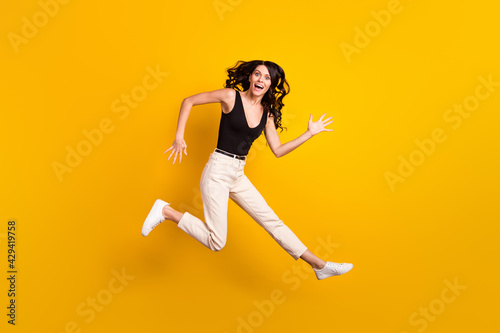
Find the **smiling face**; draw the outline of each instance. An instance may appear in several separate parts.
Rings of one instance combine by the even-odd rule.
[[[265,65],[258,65],[254,70],[250,76],[249,81],[250,79],[250,85],[249,89],[256,95],[264,95],[267,91],[271,85],[271,77],[267,68]]]

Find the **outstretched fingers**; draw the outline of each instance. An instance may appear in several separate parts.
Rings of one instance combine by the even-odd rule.
[[[325,127],[329,125],[333,122],[332,117],[329,117],[327,118],[323,120],[322,119],[323,127]],[[326,128],[323,130],[328,131],[332,131],[332,129],[326,129]],[[326,115],[326,114],[327,113],[323,114]]]
[[[173,149],[169,156],[167,160],[171,160],[170,159],[173,153],[174,155],[175,151]]]
[[[173,155],[173,159],[172,164],[176,164],[175,163],[179,157],[179,163],[183,162],[182,161],[182,157],[183,151],[186,156],[187,154],[187,146],[183,140],[182,141],[181,143],[175,142],[174,143],[171,147],[167,149],[164,153],[168,153],[166,152],[171,151],[167,159],[168,160],[170,160]]]

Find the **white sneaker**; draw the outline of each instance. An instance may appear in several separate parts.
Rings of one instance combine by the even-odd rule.
[[[336,263],[327,261],[326,265],[320,270],[315,269],[313,268],[316,274],[318,280],[321,280],[332,276],[341,275],[348,272],[349,271],[353,268],[353,264],[351,263]]]
[[[171,204],[159,199],[157,199],[154,204],[147,217],[143,225],[142,230],[142,234],[144,237],[148,235],[153,229],[165,220],[163,216],[162,211],[163,207]]]

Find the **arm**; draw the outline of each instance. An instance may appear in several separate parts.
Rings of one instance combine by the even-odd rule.
[[[292,151],[317,134],[323,131],[334,131],[331,129],[326,129],[325,126],[331,124],[330,117],[324,120],[323,119],[326,113],[320,117],[318,121],[314,122],[312,120],[312,114],[310,117],[307,131],[295,139],[288,142],[282,144],[274,124],[274,120],[273,116],[269,116],[265,128],[265,133],[266,139],[269,144],[270,148],[274,155],[278,158],[283,156],[287,154]]]
[[[198,105],[213,103],[220,103],[227,109],[229,108],[229,104],[234,98],[235,91],[229,88],[225,88],[208,92],[205,92],[190,96],[184,99],[181,104],[177,126],[176,134],[174,142],[170,148],[165,151],[165,153],[170,150],[172,150],[168,158],[169,161],[173,153],[174,156],[173,162],[174,164],[179,155],[179,164],[182,160],[182,151],[187,156],[187,146],[184,140],[185,127],[192,107]]]

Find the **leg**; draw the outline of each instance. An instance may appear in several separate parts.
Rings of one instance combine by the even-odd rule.
[[[349,263],[342,263],[326,262],[316,256],[310,251],[306,247],[297,237],[277,216],[267,204],[265,200],[244,174],[233,187],[229,194],[231,199],[233,200],[253,218],[260,225],[295,259],[301,258],[311,266],[319,280],[333,276],[343,274],[352,269],[353,265]]]
[[[296,260],[306,252],[307,248],[289,228],[279,218],[269,206],[261,195],[246,176],[243,174],[229,192],[230,198],[244,210],[277,241],[280,246],[292,256]]]
[[[162,214],[165,219],[168,220],[175,222],[177,224],[178,224],[183,215],[183,214],[174,209],[169,205],[167,205],[163,207]]]
[[[186,212],[179,218],[179,213],[175,211],[170,212],[167,207],[165,214],[169,216],[172,212],[172,217],[174,221],[178,218],[177,223],[178,227],[190,235],[208,248],[214,251],[219,251],[225,246],[227,234],[227,215],[229,195],[229,187],[227,174],[229,174],[227,165],[223,163],[215,164],[210,158],[203,171],[200,183],[200,186],[204,210],[205,222]]]
[[[177,223],[178,227],[190,235],[204,245],[214,251],[219,251],[225,246],[227,233],[227,214],[229,195],[229,184],[233,173],[230,168],[230,164],[224,163],[224,161],[216,161],[212,154],[203,171],[200,184],[206,223],[187,212],[181,213],[170,207],[170,204],[158,199],[151,210],[143,225],[142,232],[143,236],[147,236],[153,229],[165,220],[170,220]]]
[[[309,250],[306,250],[301,256],[300,258],[309,264],[312,268],[317,269],[321,269],[325,266],[326,262],[315,255]]]

